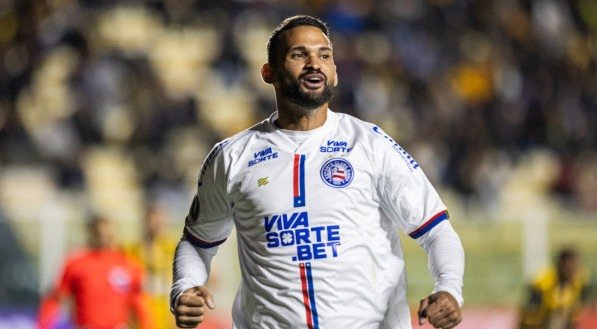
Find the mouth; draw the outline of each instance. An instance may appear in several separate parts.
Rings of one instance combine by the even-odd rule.
[[[308,89],[311,90],[315,90],[324,87],[326,79],[325,75],[321,73],[307,73],[302,76],[301,79],[302,84]]]

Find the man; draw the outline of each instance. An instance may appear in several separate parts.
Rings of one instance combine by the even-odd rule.
[[[149,320],[146,302],[141,289],[142,275],[142,269],[140,265],[127,258],[124,253],[116,249],[113,244],[114,236],[112,224],[109,220],[103,217],[94,217],[88,225],[89,243],[89,248],[74,255],[67,261],[62,274],[56,287],[41,303],[39,318],[39,328],[56,328],[61,303],[72,296],[74,303],[74,322],[78,328],[110,329],[127,328],[135,319],[139,328],[153,328]]]
[[[581,307],[587,296],[589,285],[588,274],[580,266],[579,256],[576,250],[572,248],[564,248],[559,253],[556,259],[555,266],[540,273],[529,288],[529,297],[521,312],[520,329],[569,329],[576,328]]]
[[[176,241],[169,236],[165,225],[168,219],[165,211],[158,203],[152,203],[147,208],[142,221],[142,227],[143,231],[140,243],[127,246],[128,252],[131,256],[142,264],[145,270],[146,277],[144,289],[148,297],[152,325],[157,329],[173,328],[174,324],[173,320],[168,311],[169,297],[168,299],[170,285],[172,281],[172,273],[171,269]]]
[[[428,252],[430,269],[435,281],[435,292],[423,299],[418,312],[420,324],[428,321],[437,328],[451,329],[461,321],[462,288],[464,255],[459,238],[450,225],[445,207],[415,161],[396,143],[378,127],[349,116],[329,111],[328,105],[338,81],[332,47],[325,24],[318,19],[307,16],[297,16],[286,19],[275,29],[268,43],[268,61],[261,70],[263,80],[274,87],[278,111],[268,119],[216,145],[205,161],[199,176],[198,189],[186,220],[184,235],[176,250],[171,304],[178,326],[185,328],[194,327],[204,319],[206,308],[214,309],[213,297],[205,287],[212,258],[235,224],[242,277],[233,308],[234,328],[411,328],[410,313],[407,302],[404,263],[397,228],[407,232]]]

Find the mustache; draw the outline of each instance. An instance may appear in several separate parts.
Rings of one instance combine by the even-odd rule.
[[[327,81],[327,77],[324,73],[317,69],[310,69],[303,73],[299,76],[300,79],[304,79],[306,77],[310,75],[316,75],[322,78],[326,81]]]

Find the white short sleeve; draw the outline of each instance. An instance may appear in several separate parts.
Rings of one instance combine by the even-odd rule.
[[[231,203],[228,196],[227,189],[227,174],[225,168],[223,152],[227,144],[227,139],[223,142],[216,144],[204,162],[198,179],[197,192],[194,197],[188,214],[185,221],[185,228],[184,233],[187,240],[197,247],[204,248],[212,248],[224,242],[227,238],[233,228],[232,211]]]

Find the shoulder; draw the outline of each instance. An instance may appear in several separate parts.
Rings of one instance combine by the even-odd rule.
[[[241,145],[242,145],[253,138],[265,135],[272,132],[273,130],[268,120],[264,120],[256,124],[251,127],[239,132],[236,134],[220,142],[219,144],[224,144],[227,149],[234,149]]]
[[[91,251],[89,250],[84,249],[84,250],[77,251],[72,253],[67,257],[65,262],[65,266],[75,266],[82,263],[86,262],[89,258],[91,254]]]
[[[142,272],[144,267],[143,264],[140,259],[135,258],[129,256],[125,254],[122,254],[123,260],[123,261],[127,266],[129,269],[136,273],[138,273]]]
[[[267,120],[264,120],[251,127],[239,132],[236,134],[220,141],[214,145],[205,163],[208,163],[218,157],[226,157],[241,152],[250,141],[272,131],[271,126]]]
[[[350,135],[354,137],[359,143],[371,146],[375,141],[375,140],[381,138],[377,132],[379,130],[380,130],[378,126],[373,123],[369,122],[363,120],[348,114],[342,113],[334,113],[338,121],[338,130],[342,133]]]
[[[118,249],[111,251],[106,254],[111,259],[110,263],[114,265],[123,267],[128,271],[132,273],[138,273],[142,272],[144,267],[142,262],[140,259],[129,254],[123,249]]]
[[[372,123],[363,120],[349,114],[344,113],[334,112],[334,114],[337,118],[339,125],[344,128],[348,128],[356,130],[360,132],[365,132],[372,129],[375,125]]]
[[[77,276],[85,272],[85,269],[88,268],[88,265],[91,259],[91,251],[86,249],[78,251],[69,254],[64,263],[63,268],[63,272],[66,276],[70,277]]]
[[[557,277],[557,273],[555,268],[546,268],[539,271],[533,282],[534,287],[540,290],[544,290],[551,289],[556,283]]]
[[[367,150],[373,150],[377,152],[385,150],[390,150],[401,151],[402,149],[397,142],[378,126],[377,124],[362,120],[349,114],[337,113],[339,126],[341,130],[354,136],[357,141]]]
[[[343,129],[350,129],[355,133],[361,135],[364,139],[366,141],[371,143],[382,142],[386,143],[390,142],[394,142],[392,138],[381,129],[377,124],[363,120],[348,114],[341,113],[337,113],[339,124]]]

